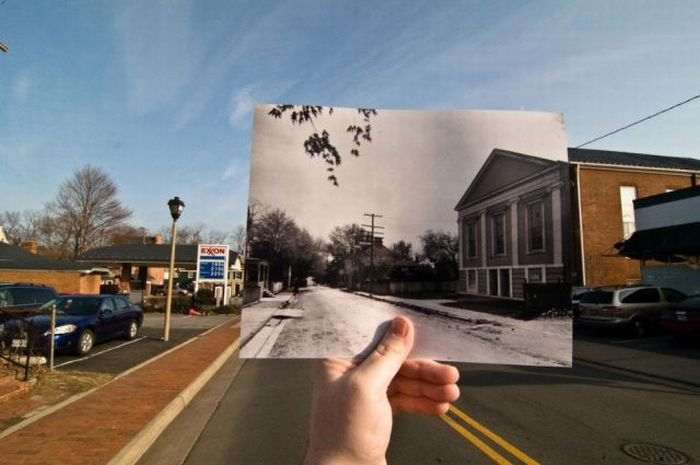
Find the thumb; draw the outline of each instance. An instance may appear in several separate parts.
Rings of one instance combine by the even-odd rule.
[[[386,389],[408,356],[413,346],[414,338],[414,329],[413,325],[409,319],[402,316],[398,316],[392,320],[391,324],[385,333],[382,339],[376,347],[357,369],[363,376],[367,376],[373,383],[379,383],[383,389]]]

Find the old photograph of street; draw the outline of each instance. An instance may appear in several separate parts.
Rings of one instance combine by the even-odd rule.
[[[570,266],[570,221],[566,137],[562,115],[551,113],[469,110],[418,111],[338,108],[294,105],[258,105],[255,112],[251,162],[241,358],[283,358],[362,357],[373,347],[394,315],[407,315],[417,328],[413,356],[442,360],[544,366],[571,366],[571,287],[564,282]]]

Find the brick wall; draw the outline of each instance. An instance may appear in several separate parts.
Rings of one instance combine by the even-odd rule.
[[[690,186],[690,175],[650,170],[620,170],[581,166],[579,176],[580,196],[581,206],[586,284],[594,286],[599,285],[632,283],[641,279],[639,262],[618,256],[614,244],[623,239],[620,197],[620,186],[635,186],[637,190],[637,199],[664,192],[668,189],[677,189]]]
[[[76,271],[46,270],[8,270],[4,269],[0,271],[0,282],[16,282],[42,284],[50,286],[54,288],[60,293],[98,294],[101,280],[100,275],[86,275]]]

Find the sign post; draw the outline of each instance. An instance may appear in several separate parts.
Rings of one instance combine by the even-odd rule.
[[[229,246],[216,244],[198,244],[196,284],[198,288],[200,282],[209,282],[217,284],[223,284],[223,297],[226,296],[226,290],[228,282],[229,254]],[[223,302],[224,305],[229,304],[224,297]]]

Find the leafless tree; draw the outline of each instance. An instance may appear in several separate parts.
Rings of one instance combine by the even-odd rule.
[[[7,239],[11,244],[18,245],[24,240],[22,233],[22,228],[21,215],[19,211],[5,211],[0,217],[0,226],[2,226]]]
[[[230,235],[230,242],[234,250],[245,256],[246,236],[246,228],[242,225],[238,225]]]
[[[89,249],[106,243],[112,229],[122,224],[132,213],[129,209],[125,208],[117,198],[117,188],[109,175],[100,169],[89,164],[73,172],[73,177],[63,183],[60,187],[55,201],[49,204],[47,208],[52,214],[54,220],[59,222],[66,228],[67,240],[71,257],[75,257]]]

